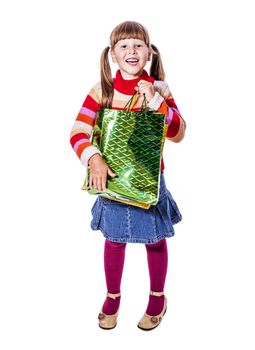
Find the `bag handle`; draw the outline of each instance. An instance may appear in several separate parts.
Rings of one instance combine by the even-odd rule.
[[[130,99],[127,103],[124,108],[124,110],[131,111],[133,107],[137,101],[139,94],[140,96],[139,92],[135,91]],[[146,112],[147,107],[145,93],[143,93],[143,102],[141,106],[140,111],[144,110]]]

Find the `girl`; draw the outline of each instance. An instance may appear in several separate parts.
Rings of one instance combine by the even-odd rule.
[[[84,166],[90,166],[90,186],[101,191],[106,189],[107,176],[112,176],[116,175],[103,160],[101,152],[90,142],[97,111],[102,107],[122,110],[135,91],[139,91],[139,97],[132,110],[140,110],[145,93],[148,109],[165,114],[168,127],[166,138],[174,142],[179,142],[183,139],[186,125],[175,103],[168,86],[164,80],[165,76],[160,54],[155,45],[151,44],[146,28],[137,22],[127,21],[118,25],[112,32],[110,36],[110,45],[104,49],[101,58],[101,81],[94,85],[86,97],[71,131],[70,139],[71,145]],[[137,326],[144,330],[151,330],[158,326],[166,312],[167,300],[164,294],[164,286],[167,272],[168,256],[166,238],[174,235],[173,225],[179,222],[182,218],[177,205],[166,186],[164,176],[164,162],[162,157],[161,166],[159,199],[157,205],[146,209],[98,196],[91,210],[92,216],[91,226],[92,230],[101,230],[105,238],[104,255],[104,264],[107,289],[107,295],[98,318],[100,327],[104,329],[111,329],[116,327],[121,295],[120,290],[121,280],[124,263],[126,243],[143,243],[146,249],[150,279],[150,289],[149,298],[146,310]],[[113,62],[117,64],[119,68],[116,73],[116,77],[112,78],[111,70],[108,57],[110,53]],[[150,76],[144,68],[148,61],[151,61],[150,70]]]

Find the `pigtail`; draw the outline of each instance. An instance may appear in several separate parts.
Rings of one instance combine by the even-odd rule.
[[[113,82],[110,64],[109,61],[108,55],[110,48],[108,45],[103,51],[101,57],[100,64],[101,80],[102,94],[101,107],[104,108],[111,108],[112,104],[113,96]]]
[[[163,67],[161,56],[159,51],[155,45],[151,44],[151,47],[153,51],[151,64],[150,69],[150,76],[154,77],[155,80],[159,80],[163,81],[165,78],[165,73]]]

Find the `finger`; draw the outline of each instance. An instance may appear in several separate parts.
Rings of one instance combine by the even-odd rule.
[[[139,86],[144,85],[145,86],[153,84],[144,80],[140,80],[137,85]]]
[[[96,188],[99,192],[101,189],[100,179],[98,176],[96,179]]]
[[[92,179],[93,181],[92,175],[90,172],[89,181],[89,187],[92,188],[92,184],[93,182]]]
[[[104,175],[102,177],[102,191],[105,191],[106,189],[106,185],[107,177],[108,176]]]
[[[99,191],[103,191],[103,187],[105,186],[105,175],[101,175],[98,179],[98,189]]]
[[[101,176],[99,180],[99,190],[102,191],[103,187],[103,177]]]
[[[97,181],[95,175],[93,178],[93,187],[96,191],[97,187]]]

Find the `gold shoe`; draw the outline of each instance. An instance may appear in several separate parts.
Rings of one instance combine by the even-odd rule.
[[[101,310],[98,316],[99,323],[99,327],[103,329],[113,329],[117,324],[117,318],[119,310],[114,314],[112,315],[108,315],[106,314]],[[121,295],[121,293],[114,294],[112,293],[107,293],[107,296],[113,299],[115,299]]]
[[[162,320],[163,317],[166,312],[167,308],[167,299],[168,298],[164,297],[164,305],[162,311],[159,315],[155,316],[152,316],[145,313],[139,322],[137,326],[139,328],[146,331],[151,330],[155,328],[159,325]],[[150,295],[159,296],[165,295],[164,294],[164,292],[158,292],[150,291]]]

